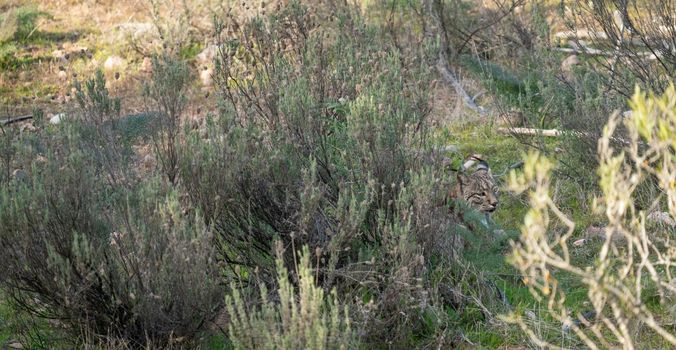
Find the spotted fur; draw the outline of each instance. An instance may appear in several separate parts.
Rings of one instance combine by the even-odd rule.
[[[474,159],[479,162],[475,171],[470,173],[464,171],[458,172],[456,186],[453,195],[453,197],[465,200],[471,206],[475,209],[488,215],[496,210],[499,203],[499,189],[495,182],[489,167],[486,162],[477,157]],[[464,164],[472,165],[471,161]]]

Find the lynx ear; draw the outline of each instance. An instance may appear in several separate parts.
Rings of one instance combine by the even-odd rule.
[[[468,170],[470,168],[475,164],[480,163],[478,164],[485,163],[485,162],[482,158],[484,157],[483,156],[479,154],[472,154],[472,155],[468,157],[463,165],[462,169],[464,170]]]
[[[477,170],[481,170],[490,171],[490,168],[487,162],[483,160],[482,160],[478,163],[477,168]]]

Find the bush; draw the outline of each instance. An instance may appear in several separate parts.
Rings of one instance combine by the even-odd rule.
[[[676,118],[676,90],[672,84],[662,96],[647,96],[637,90],[631,101],[633,113],[625,122],[628,138],[622,140],[626,145],[618,150],[610,145],[617,140],[614,133],[619,122],[617,114],[611,118],[598,144],[600,187],[604,195],[594,201],[596,212],[607,219],[603,243],[591,266],[581,266],[572,260],[568,242],[574,232],[575,224],[556,207],[549,194],[551,162],[536,153],[527,156],[523,174],[511,174],[511,188],[519,193],[531,189],[530,201],[531,209],[525,218],[520,240],[514,247],[512,258],[514,264],[526,278],[532,294],[537,298],[546,302],[550,316],[574,331],[581,341],[591,348],[612,348],[616,347],[631,348],[642,341],[642,335],[658,336],[659,347],[676,346],[676,334],[667,325],[673,321],[673,315],[658,315],[656,310],[648,306],[651,298],[657,298],[661,306],[668,306],[676,292],[672,267],[674,259],[673,229],[647,226],[647,212],[637,207],[637,202],[643,183],[657,183],[661,194],[651,200],[655,208],[666,207],[671,218],[676,217],[674,202],[676,195],[673,178],[674,166],[673,141],[676,137],[674,122]],[[583,317],[578,314],[572,317],[585,321],[571,322],[567,315],[571,311],[565,302],[566,294],[557,281],[561,278],[571,278],[587,288],[587,297],[594,310]],[[553,346],[541,339],[519,315],[514,314],[512,319],[538,344]],[[568,229],[563,233],[550,234],[548,228],[557,222],[563,223]]]
[[[578,46],[584,48],[587,42],[591,42],[595,47],[605,51],[607,55],[601,55],[595,59],[598,71],[602,74],[608,91],[613,90],[628,98],[632,92],[634,84],[639,84],[642,88],[661,93],[668,87],[676,66],[675,34],[676,28],[672,15],[676,9],[672,0],[659,0],[646,2],[634,0],[602,0],[584,1],[576,0],[572,6],[571,17],[568,22],[578,34],[575,40]],[[586,31],[577,31],[584,28]]]
[[[218,285],[219,273],[212,244],[212,233],[199,216],[184,209],[177,192],[165,188],[156,177],[141,183],[128,176],[130,167],[124,146],[115,142],[122,138],[116,126],[119,104],[111,102],[105,90],[105,83],[100,75],[77,92],[82,109],[82,120],[73,120],[48,128],[39,136],[26,136],[15,144],[28,164],[26,181],[11,181],[0,189],[0,259],[6,262],[1,269],[3,293],[15,300],[20,309],[37,316],[56,320],[64,326],[75,342],[118,343],[130,347],[164,347],[176,338],[189,340],[202,330],[220,308],[223,289]]]
[[[106,178],[112,185],[130,186],[134,180],[128,167],[120,167],[119,165],[128,162],[126,149],[128,145],[120,142],[119,131],[119,123],[121,107],[121,99],[111,97],[106,85],[105,77],[101,70],[97,70],[93,78],[87,80],[83,86],[78,80],[73,84],[76,90],[75,97],[79,107],[78,114],[82,124],[74,124],[78,129],[79,138],[74,141],[82,143],[84,147],[90,151],[97,166],[106,171]]]
[[[153,146],[163,171],[171,184],[175,185],[178,179],[180,147],[179,137],[181,121],[187,102],[187,92],[190,81],[190,72],[186,63],[178,60],[165,54],[165,55],[153,58],[153,75],[150,83],[145,86],[144,93],[145,97],[149,99],[147,108],[151,108],[153,113],[157,113],[156,120],[156,131],[152,133]]]
[[[441,164],[429,164],[423,155],[430,147],[428,117],[431,69],[436,61],[436,47],[421,36],[421,45],[406,47],[406,56],[383,37],[381,30],[365,23],[358,10],[348,6],[336,6],[336,22],[318,26],[311,19],[314,12],[293,1],[272,17],[258,18],[242,25],[236,39],[222,36],[214,77],[221,98],[219,117],[208,120],[206,136],[194,131],[186,135],[186,152],[192,156],[181,160],[180,181],[191,201],[217,235],[219,254],[230,270],[226,277],[238,285],[265,284],[269,291],[277,289],[272,241],[279,240],[284,247],[306,246],[316,254],[315,281],[326,293],[336,287],[343,303],[355,303],[352,318],[365,344],[397,344],[414,347],[421,338],[431,344],[448,345],[453,327],[444,309],[451,304],[459,309],[480,299],[495,299],[495,294],[483,286],[480,278],[468,281],[475,273],[453,268],[459,256],[454,242],[461,229],[445,205],[450,186]],[[284,265],[292,274],[297,273],[291,248],[283,256]],[[439,289],[448,282],[445,298]],[[433,323],[430,315],[440,315]]]
[[[308,248],[304,246],[296,268],[298,274],[294,279],[299,283],[299,290],[290,282],[288,272],[284,265],[282,245],[278,242],[276,263],[278,288],[277,293],[278,303],[270,300],[265,284],[260,284],[260,296],[263,301],[261,307],[249,306],[234,283],[231,287],[232,291],[226,302],[231,319],[229,325],[229,338],[235,349],[347,349],[356,348],[354,334],[351,328],[347,306],[340,307],[335,289],[331,292],[331,297],[325,296],[323,290],[317,286],[310,262],[312,256]]]
[[[223,42],[214,77],[223,98],[221,117],[211,123],[208,142],[199,141],[198,135],[193,135],[189,152],[194,158],[183,163],[181,177],[194,204],[206,215],[205,220],[214,226],[225,247],[222,252],[226,261],[250,267],[271,266],[272,239],[278,236],[288,247],[295,236],[295,244],[321,248],[330,262],[341,260],[328,249],[332,240],[337,253],[356,239],[375,242],[379,239],[373,232],[365,232],[375,220],[376,207],[369,195],[382,185],[386,188],[374,194],[381,204],[394,196],[392,184],[408,181],[408,169],[415,168],[419,158],[411,149],[413,145],[424,145],[426,141],[427,89],[424,83],[429,74],[423,57],[405,58],[396,53],[387,54],[383,44],[379,44],[374,33],[349,10],[339,13],[341,28],[327,28],[326,32],[337,30],[336,38],[326,41],[320,30],[310,30],[306,18],[309,14],[302,6],[292,4],[279,14],[265,21],[259,19],[245,25],[240,39]],[[252,68],[244,72],[244,61],[252,63]]]

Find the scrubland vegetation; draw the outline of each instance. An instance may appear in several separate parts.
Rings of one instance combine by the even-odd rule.
[[[484,0],[258,1],[194,0],[93,1],[53,0],[38,2],[12,0],[0,2],[0,303],[0,343],[4,348],[169,349],[409,349],[413,348],[510,349],[670,349],[676,347],[676,88],[676,4],[670,0]],[[465,157],[480,153],[489,164],[500,189],[500,204],[490,220],[451,195]]]

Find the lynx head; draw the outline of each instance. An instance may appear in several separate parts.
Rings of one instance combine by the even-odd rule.
[[[467,169],[476,164],[476,168],[473,172],[468,170],[458,172],[455,193],[457,198],[465,199],[472,207],[481,212],[486,213],[491,213],[496,210],[499,202],[498,197],[498,187],[495,182],[487,162],[482,159],[478,156],[474,155],[464,164],[463,168]]]

